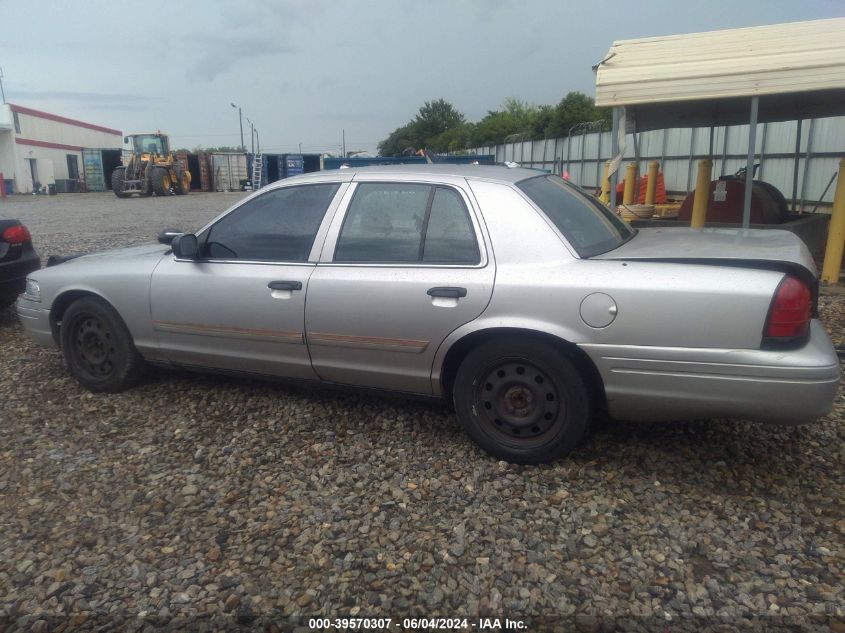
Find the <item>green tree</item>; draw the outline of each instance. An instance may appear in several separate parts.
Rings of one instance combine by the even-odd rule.
[[[546,126],[544,134],[548,137],[563,137],[568,135],[571,128],[579,123],[599,120],[604,122],[606,130],[610,128],[611,118],[611,110],[607,108],[597,107],[591,97],[580,92],[570,92],[560,101],[554,109],[554,115]]]
[[[532,139],[535,135],[534,129],[542,111],[544,116],[547,111],[510,96],[502,105],[500,110],[488,111],[487,115],[475,126],[472,139],[474,145],[491,145],[505,142],[510,138]]]
[[[418,135],[413,122],[412,122],[395,130],[384,140],[378,143],[378,151],[380,156],[400,156],[409,147],[414,149],[418,149]]]
[[[425,148],[437,153],[457,151],[473,147],[498,144],[518,140],[533,140],[545,138],[566,136],[572,127],[582,122],[601,121],[605,129],[610,129],[611,109],[596,107],[593,98],[579,92],[570,92],[556,105],[533,105],[514,97],[508,97],[498,110],[491,110],[477,123],[466,122],[464,115],[443,99],[425,102],[413,119],[393,132],[377,145],[381,156],[401,156],[408,148],[417,149]]]
[[[408,148],[420,149],[425,148],[435,151],[445,151],[451,139],[446,133],[465,124],[464,115],[455,109],[453,105],[441,98],[433,101],[426,101],[416,114],[414,119],[405,125],[393,131],[387,138],[378,144],[379,154],[383,156],[399,156]]]
[[[433,138],[452,128],[462,125],[465,120],[464,115],[456,110],[453,105],[441,98],[431,102],[427,101],[420,109],[414,120],[415,128],[424,141]]]

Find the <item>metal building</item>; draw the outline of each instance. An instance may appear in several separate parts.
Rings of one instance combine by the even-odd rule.
[[[746,171],[752,175],[756,149],[757,124],[829,117],[845,114],[845,47],[839,41],[845,28],[845,18],[830,19],[708,32],[617,41],[596,68],[596,105],[613,107],[612,154],[610,169],[612,184],[610,194],[611,206],[615,205],[615,183],[624,148],[625,132],[645,131],[675,127],[710,127],[709,155],[714,156],[714,127],[721,125],[749,124]],[[743,226],[749,226],[752,181],[745,179]]]
[[[105,190],[110,180],[110,170],[119,163],[122,144],[121,131],[14,104],[0,104],[0,168],[9,192],[31,193],[36,183],[43,187],[58,185],[57,189],[70,190],[70,184],[89,183],[89,190]]]

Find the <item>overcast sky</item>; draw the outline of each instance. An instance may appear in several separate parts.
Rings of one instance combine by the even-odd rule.
[[[595,95],[591,65],[601,60],[614,40],[843,16],[845,5],[841,0],[662,0],[635,2],[603,2],[527,0],[407,0],[206,2],[39,1],[0,0],[0,62],[7,101],[132,132],[159,128],[170,133],[176,147],[239,145],[237,103],[260,131],[262,149],[279,152],[304,151],[339,151],[344,128],[348,150],[371,150],[395,128],[407,122],[425,101],[443,97],[474,122],[511,95],[535,104],[555,104],[571,89]],[[244,118],[245,144],[249,146],[249,126]]]

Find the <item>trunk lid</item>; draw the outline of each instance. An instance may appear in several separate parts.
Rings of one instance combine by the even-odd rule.
[[[790,272],[803,278],[809,283],[815,283],[817,270],[811,254],[802,240],[791,232],[782,230],[736,229],[641,228],[632,239],[615,249],[594,257],[594,259],[657,261],[680,263],[733,266],[744,268],[760,268]]]

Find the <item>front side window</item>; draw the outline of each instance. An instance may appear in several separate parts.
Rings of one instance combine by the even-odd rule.
[[[337,183],[295,186],[272,190],[251,200],[227,215],[211,227],[205,241],[205,256],[212,259],[291,262],[307,262],[308,258],[323,217],[339,187]]]
[[[420,262],[446,264],[476,264],[480,261],[478,247],[467,209],[458,193],[451,188],[413,183],[361,183],[358,187],[351,202],[338,238],[334,261],[346,263],[405,263]]]
[[[538,176],[516,184],[546,215],[576,250],[581,257],[591,257],[614,249],[629,239],[635,233],[632,229],[603,205],[556,176]]]

